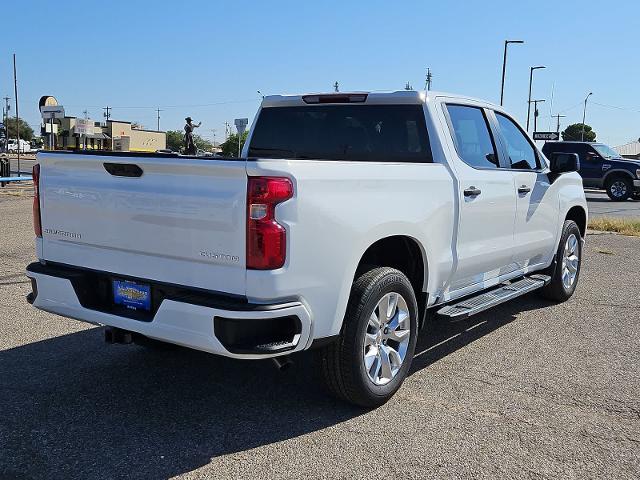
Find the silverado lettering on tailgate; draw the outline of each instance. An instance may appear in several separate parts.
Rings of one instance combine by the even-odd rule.
[[[43,232],[49,235],[54,235],[67,238],[74,239],[81,239],[82,237],[81,233],[72,232],[49,228],[44,228]]]

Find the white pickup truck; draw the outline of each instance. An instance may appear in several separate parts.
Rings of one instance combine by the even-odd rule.
[[[357,405],[376,406],[388,400],[404,381],[411,364],[419,329],[430,312],[446,320],[463,318],[536,289],[557,302],[572,296],[578,279],[587,219],[587,208],[575,154],[560,153],[546,159],[519,125],[500,106],[460,96],[408,91],[388,93],[346,93],[265,97],[239,160],[156,154],[41,152],[34,170],[34,220],[38,261],[27,267],[33,290],[28,299],[36,308],[106,327],[110,342],[167,342],[238,359],[273,358],[282,366],[293,352],[315,348],[319,374],[333,393]]]

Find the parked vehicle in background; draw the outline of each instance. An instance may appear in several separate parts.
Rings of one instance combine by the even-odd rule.
[[[556,152],[569,153],[574,153],[578,154],[580,162],[579,174],[582,176],[584,187],[604,188],[612,201],[623,201],[635,196],[640,196],[640,161],[624,158],[618,153],[606,144],[585,142],[562,141],[560,142],[547,142],[543,147],[542,152],[548,156]]]
[[[202,150],[203,149],[198,149],[196,153],[196,156],[201,157],[216,157],[216,155],[214,152]]]
[[[20,139],[19,143],[20,147],[20,153],[31,153],[32,151],[30,142]],[[10,139],[7,145],[7,151],[11,153],[18,153],[18,143],[17,139]]]
[[[43,152],[34,168],[34,220],[37,261],[26,268],[34,289],[27,299],[37,308],[107,327],[108,342],[160,340],[238,359],[273,358],[281,367],[290,353],[316,348],[317,371],[332,393],[350,402],[369,407],[384,403],[397,391],[409,372],[420,327],[430,311],[447,321],[462,319],[536,289],[553,301],[563,302],[573,295],[579,277],[588,210],[575,154],[555,154],[547,161],[521,127],[501,107],[462,96],[406,91],[386,93],[345,93],[266,97],[248,136],[242,158],[217,158],[160,154]]]

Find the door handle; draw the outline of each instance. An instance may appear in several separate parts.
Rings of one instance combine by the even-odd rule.
[[[114,176],[123,177],[142,177],[143,171],[138,165],[134,164],[112,163],[106,162],[102,164],[107,172]]]
[[[531,190],[531,188],[525,185],[520,185],[522,186],[518,187],[518,193],[521,194],[526,194],[530,192]]]
[[[473,197],[477,196],[481,194],[481,190],[475,187],[476,186],[472,186],[464,190],[464,196],[467,197]]]

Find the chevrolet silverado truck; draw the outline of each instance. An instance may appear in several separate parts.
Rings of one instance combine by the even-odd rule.
[[[317,370],[331,392],[354,404],[372,408],[385,402],[396,392],[409,372],[419,330],[426,320],[457,321],[534,290],[555,301],[565,301],[574,293],[579,275],[588,214],[576,154],[560,153],[547,159],[512,117],[499,106],[461,96],[407,91],[386,93],[344,93],[265,97],[239,159],[229,159],[157,154],[58,152],[39,152],[33,174],[35,189],[33,213],[38,261],[26,267],[34,289],[27,299],[36,308],[105,327],[110,342],[165,342],[238,359],[273,358],[282,366],[293,353],[314,348]]]
[[[614,201],[625,201],[632,197],[640,199],[640,161],[624,158],[617,152],[607,145],[602,143],[570,141],[563,141],[559,142],[546,142],[541,151],[549,157],[555,153],[574,153],[578,155],[580,164],[579,174],[581,175],[585,187],[605,189],[610,199]]]

